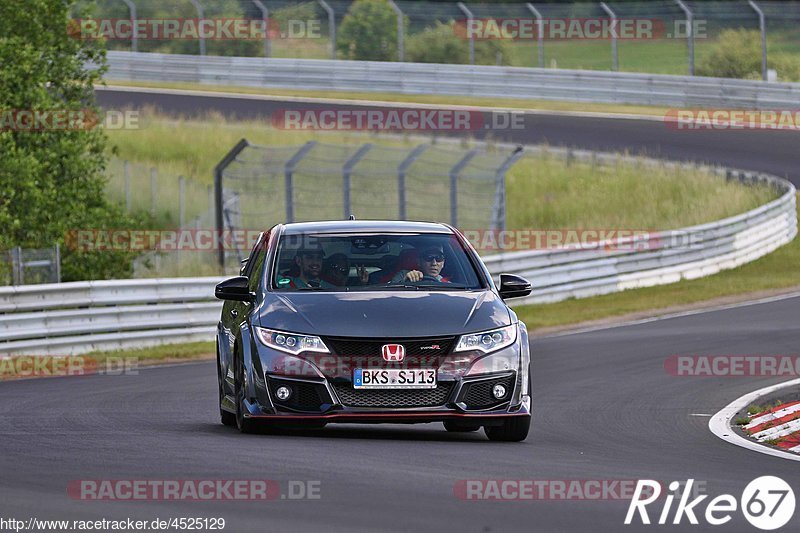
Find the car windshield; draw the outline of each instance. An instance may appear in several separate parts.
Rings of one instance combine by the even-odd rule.
[[[484,288],[483,282],[468,254],[456,237],[451,234],[317,234],[284,234],[279,243],[272,274],[271,287],[278,291],[327,291],[414,290],[472,290]]]

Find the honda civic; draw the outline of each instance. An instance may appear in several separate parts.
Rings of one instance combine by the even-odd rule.
[[[528,436],[531,418],[530,352],[526,327],[504,300],[530,294],[530,283],[517,275],[500,274],[498,287],[470,242],[456,229],[445,224],[416,222],[347,220],[280,224],[260,234],[239,275],[216,285],[215,295],[224,302],[216,336],[219,406],[222,423],[249,432],[269,427],[319,428],[329,423],[442,423],[448,432],[468,432],[482,429],[491,441],[522,441]]]

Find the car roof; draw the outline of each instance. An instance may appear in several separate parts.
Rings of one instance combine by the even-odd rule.
[[[284,224],[284,234],[329,233],[425,233],[450,234],[454,233],[451,228],[441,223],[382,220],[340,220],[336,221],[321,221]]]

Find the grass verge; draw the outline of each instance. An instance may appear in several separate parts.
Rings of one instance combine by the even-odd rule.
[[[134,87],[185,90],[225,93],[235,93],[276,97],[324,98],[326,99],[417,104],[433,104],[503,108],[538,111],[644,115],[658,117],[663,117],[670,108],[665,106],[651,106],[561,101],[530,98],[491,98],[467,96],[427,95],[408,94],[388,92],[358,92],[267,88],[227,85],[217,85],[180,82],[131,81],[107,80],[109,88],[120,87]]]

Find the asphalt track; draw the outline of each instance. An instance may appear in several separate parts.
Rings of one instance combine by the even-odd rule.
[[[800,185],[800,166],[798,162],[798,150],[800,146],[800,132],[783,130],[678,130],[657,119],[644,120],[612,118],[597,116],[565,116],[548,113],[542,114],[530,113],[525,115],[522,129],[479,129],[461,134],[478,138],[491,137],[498,140],[528,144],[547,143],[556,146],[576,147],[601,151],[626,151],[658,158],[714,163],[745,170],[766,172],[792,180],[796,185]],[[269,117],[277,111],[288,109],[318,110],[337,109],[368,109],[368,106],[319,103],[289,103],[263,98],[238,98],[210,93],[205,96],[153,93],[108,89],[97,91],[99,104],[110,109],[137,108],[149,106],[171,114],[192,115],[213,111],[232,118],[269,121]]]
[[[728,492],[738,498],[748,482],[762,475],[778,475],[800,492],[800,471],[794,463],[727,444],[707,431],[708,417],[742,394],[782,380],[778,379],[673,377],[664,370],[664,359],[675,354],[789,354],[797,352],[799,299],[790,299],[595,331],[538,339],[532,341],[534,422],[530,437],[522,444],[489,443],[481,433],[457,435],[444,432],[440,425],[329,426],[318,432],[244,436],[218,423],[214,364],[202,363],[140,370],[138,375],[73,377],[3,383],[0,387],[0,411],[4,424],[0,434],[0,516],[26,520],[30,517],[60,519],[225,517],[227,531],[543,531],[757,531],[737,512],[726,526],[671,526],[623,526],[628,501],[465,501],[454,496],[454,485],[464,479],[561,480],[630,480],[649,478],[665,482],[698,479],[711,497]],[[288,480],[319,480],[320,500],[249,502],[201,502],[179,501],[93,502],[72,499],[65,490],[72,479],[252,479],[277,479],[286,494]],[[733,153],[726,155],[750,163],[742,167],[779,173],[771,164],[790,170],[792,136],[775,143],[767,156],[753,147],[765,132],[749,133],[748,151],[755,159]],[[579,124],[557,130],[528,132],[525,143],[570,132],[591,137]],[[686,143],[685,152],[703,160],[708,145]],[[616,130],[635,137],[636,122],[621,121]],[[595,131],[596,143],[610,142],[605,126]],[[654,521],[661,512],[661,503],[649,513]],[[679,147],[658,145],[665,155]],[[799,510],[786,530],[800,522]],[[726,157],[723,145],[715,152]]]

